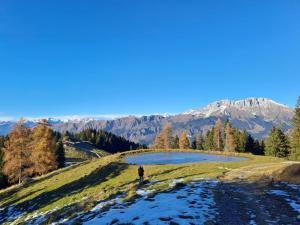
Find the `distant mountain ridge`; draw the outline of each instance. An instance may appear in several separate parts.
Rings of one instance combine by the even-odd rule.
[[[175,134],[179,134],[183,131],[187,131],[190,136],[194,136],[200,132],[204,133],[214,125],[215,121],[219,118],[223,121],[228,120],[232,122],[233,126],[241,129],[245,129],[256,138],[260,139],[265,137],[273,125],[280,127],[287,132],[291,127],[291,120],[294,114],[293,109],[287,106],[266,98],[249,98],[235,101],[231,100],[223,100],[214,102],[200,109],[192,110],[176,115],[168,115],[164,116],[160,115],[144,116],[129,116],[125,117],[108,119],[99,118],[81,118],[60,120],[59,118],[48,118],[54,129],[61,132],[69,131],[75,133],[87,128],[102,129],[123,137],[131,141],[138,142],[144,144],[148,144],[152,143],[155,137],[162,129],[165,124],[170,124]],[[10,121],[8,122],[0,122],[0,134],[7,134],[14,123]],[[27,120],[28,126],[34,126],[37,121],[31,120]]]

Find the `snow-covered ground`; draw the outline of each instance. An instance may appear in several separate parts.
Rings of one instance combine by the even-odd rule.
[[[294,185],[286,183],[276,183],[271,187],[267,186],[263,188],[250,184],[231,182],[221,182],[217,180],[213,180],[197,179],[185,185],[177,185],[184,181],[183,177],[169,181],[169,190],[165,192],[155,193],[155,184],[161,183],[157,181],[151,181],[143,185],[137,189],[137,198],[133,202],[123,201],[124,193],[107,200],[100,201],[88,211],[75,211],[71,219],[63,216],[57,219],[57,221],[53,220],[53,214],[57,213],[60,209],[55,209],[45,212],[26,215],[26,209],[18,208],[11,206],[4,208],[0,208],[0,223],[6,222],[6,224],[18,224],[18,218],[23,217],[24,222],[31,225],[47,223],[51,217],[52,225],[64,224],[62,225],[83,224],[88,225],[99,224],[103,225],[108,224],[155,225],[174,224],[255,224],[300,224],[300,185]]]
[[[273,189],[268,193],[282,197],[297,213],[298,211],[298,218],[300,218],[300,195],[297,196],[293,195],[286,190],[274,189]],[[283,181],[283,183],[275,185],[275,187],[279,187],[279,188],[283,185],[284,185],[288,188],[290,188],[297,191],[300,191],[300,185],[296,185],[285,183]]]
[[[206,181],[208,182],[193,182],[179,189],[163,193],[159,193],[152,197],[141,198],[129,205],[125,205],[122,203],[117,203],[108,211],[100,213],[94,218],[83,222],[83,224],[90,225],[95,224],[108,224],[117,223],[143,224],[170,224],[170,222],[181,224],[201,224],[208,220],[212,220],[216,212],[214,211],[213,207],[215,203],[213,198],[213,194],[211,190],[218,183],[216,182]],[[146,196],[147,191],[137,190],[141,195]],[[172,182],[172,186],[180,181],[176,180]],[[150,190],[148,193],[152,193]]]

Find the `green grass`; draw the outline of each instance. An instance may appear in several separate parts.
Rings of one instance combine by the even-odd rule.
[[[81,162],[87,160],[89,160],[95,158],[103,157],[109,155],[109,153],[103,150],[97,148],[93,145],[88,142],[77,142],[79,143],[74,143],[66,145],[65,146],[65,154],[67,161],[72,162]]]
[[[100,159],[95,159],[89,162],[85,162],[75,166],[58,171],[37,179],[32,183],[27,185],[10,188],[6,190],[0,191],[0,208],[14,205],[20,208],[27,208],[34,205],[33,209],[28,213],[43,212],[56,208],[63,208],[78,201],[84,202],[84,204],[77,204],[77,207],[83,207],[79,210],[86,210],[92,207],[99,200],[106,199],[121,192],[127,193],[125,199],[129,200],[135,197],[135,192],[138,187],[137,182],[137,166],[126,164],[122,157],[133,154],[150,152],[154,150],[139,150],[106,156]],[[148,165],[144,166],[145,172],[145,181],[151,181],[156,180],[161,182],[148,187],[151,189],[155,188],[158,191],[163,191],[167,189],[172,179],[184,177],[184,183],[196,178],[216,178],[231,170],[244,167],[255,167],[262,164],[277,164],[285,161],[277,158],[262,156],[254,156],[249,154],[235,153],[231,153],[230,155],[240,156],[249,158],[249,160],[237,162],[224,162],[202,163],[167,165]],[[216,154],[225,154],[220,152]]]

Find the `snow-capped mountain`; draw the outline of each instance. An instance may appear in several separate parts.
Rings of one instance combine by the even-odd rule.
[[[175,115],[162,115],[140,116],[118,116],[114,117],[104,116],[76,116],[51,118],[47,119],[54,129],[61,132],[78,132],[86,128],[102,129],[124,137],[132,141],[148,144],[152,143],[155,137],[162,129],[165,124],[171,124],[174,134],[179,134],[183,131],[188,131],[190,136],[194,136],[200,132],[204,133],[214,125],[215,121],[219,118],[223,121],[228,120],[232,122],[233,126],[241,129],[245,129],[256,138],[262,138],[266,136],[273,125],[280,127],[287,132],[291,127],[291,120],[293,116],[293,109],[287,106],[266,98],[248,98],[246,99],[234,101],[230,100],[223,100],[212,103],[202,108]],[[7,134],[15,122],[0,122],[0,134]],[[28,119],[26,124],[31,127],[35,125],[38,119]]]
[[[191,110],[183,114],[188,114],[200,117],[220,116],[224,116],[245,117],[258,116],[262,117],[267,120],[282,119],[290,119],[289,117],[293,114],[293,110],[286,105],[281,104],[269,99],[265,98],[249,98],[235,101],[229,100],[225,100],[217,101],[197,110]]]

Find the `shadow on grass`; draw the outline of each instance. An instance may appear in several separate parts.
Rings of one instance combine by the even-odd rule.
[[[116,162],[112,162],[102,167],[98,168],[89,174],[79,179],[72,182],[66,184],[56,189],[51,191],[45,192],[29,200],[16,205],[14,206],[18,209],[26,209],[26,213],[30,213],[35,210],[46,206],[62,198],[76,194],[89,187],[94,186],[120,175],[120,173],[128,167],[128,164]]]
[[[14,199],[10,201],[9,201],[5,204],[2,205],[0,204],[1,207],[13,204],[21,199],[16,196],[13,196],[21,190],[30,186],[32,186],[39,183],[49,179],[61,173],[61,172],[65,172],[75,168],[79,166],[84,164],[86,162],[78,164],[68,167],[67,167],[57,170],[54,171],[41,177],[34,178],[31,182],[22,184],[17,186],[10,190],[8,190],[2,193],[0,193],[0,198],[1,202],[5,202],[10,199]],[[31,195],[37,192],[41,191],[41,189],[38,189],[38,190],[28,193],[27,196]],[[24,196],[20,197],[23,198],[23,197]]]

